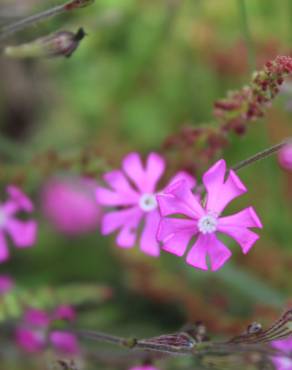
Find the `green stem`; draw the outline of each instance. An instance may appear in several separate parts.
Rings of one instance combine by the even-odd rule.
[[[260,160],[264,159],[277,152],[281,149],[291,141],[291,139],[287,139],[279,143],[260,152],[259,152],[252,156],[238,163],[232,167],[232,170],[237,171],[243,168]]]
[[[52,17],[63,13],[69,11],[87,6],[92,4],[94,0],[73,0],[61,5],[56,6],[44,11],[28,17],[22,19],[0,29],[0,41],[1,41],[12,35],[17,32],[26,28],[38,22]]]
[[[248,52],[248,60],[249,66],[251,73],[255,68],[256,66],[255,53],[253,45],[248,19],[246,5],[246,0],[237,0],[238,6],[239,15],[242,33],[245,40]]]

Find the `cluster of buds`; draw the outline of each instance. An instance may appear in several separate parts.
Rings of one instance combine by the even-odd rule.
[[[243,135],[246,131],[249,123],[264,116],[266,110],[271,102],[279,92],[279,88],[283,83],[285,77],[292,73],[292,57],[284,56],[279,56],[274,60],[267,62],[262,70],[255,72],[250,85],[246,86],[239,90],[230,92],[226,98],[219,100],[214,103],[214,115],[218,122],[216,125],[202,125],[193,127],[189,125],[182,128],[180,132],[170,136],[166,139],[163,145],[163,149],[171,154],[174,150],[180,167],[190,171],[192,173],[196,173],[198,168],[206,167],[211,161],[215,159],[228,144],[228,133],[233,132],[239,135]],[[196,168],[194,168],[193,160],[194,156],[196,159]]]
[[[263,70],[255,72],[250,86],[247,86],[238,91],[232,92],[224,99],[216,101],[214,113],[216,118],[221,122],[221,126],[224,131],[233,131],[238,134],[242,134],[245,133],[248,123],[264,116],[265,111],[269,104],[279,92],[279,88],[284,81],[284,78],[292,72],[292,57],[280,56],[275,59],[275,60],[267,62]]]

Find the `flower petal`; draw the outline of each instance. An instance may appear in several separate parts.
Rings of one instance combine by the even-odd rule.
[[[198,237],[197,241],[195,243],[192,247],[187,255],[186,262],[191,265],[197,268],[203,269],[204,270],[208,270],[208,267],[206,261],[207,254],[208,248],[208,240],[206,236],[202,234],[201,233]]]
[[[141,235],[140,246],[141,251],[142,251],[146,254],[157,257],[160,255],[160,249],[159,244],[156,237],[159,223],[160,219],[160,216],[158,210],[154,210],[154,211],[147,213],[145,219],[145,223],[144,228]]]
[[[146,162],[147,184],[147,186],[145,190],[146,192],[151,193],[155,192],[156,186],[158,182],[163,174],[165,170],[165,161],[163,157],[156,153],[151,152],[149,155]]]
[[[261,222],[253,207],[248,207],[235,214],[228,216],[224,217],[220,217],[218,220],[218,229],[221,229],[221,225],[223,227],[233,226],[242,227],[252,227],[261,228],[263,227]]]
[[[259,235],[252,231],[244,227],[229,226],[227,227],[220,227],[220,232],[226,234],[235,240],[241,247],[243,253],[245,254],[249,252],[249,251],[253,246],[255,242],[259,239]]]
[[[29,198],[22,192],[22,190],[17,187],[13,185],[9,185],[6,189],[11,199],[11,201],[15,202],[18,207],[19,210],[23,210],[27,212],[32,212],[34,208],[33,205],[33,204]]]
[[[254,244],[259,238],[257,234],[247,228],[251,227],[262,228],[262,224],[253,207],[249,207],[233,215],[225,217],[219,218],[218,227],[218,231],[228,235],[236,241],[241,247],[244,254],[248,252]]]
[[[104,174],[103,177],[106,182],[115,192],[119,194],[122,199],[127,199],[128,202],[134,202],[138,200],[139,198],[139,194],[134,190],[126,177],[121,170],[114,170]],[[102,201],[102,199],[99,200]]]
[[[121,192],[115,192],[105,188],[98,186],[96,190],[96,196],[98,204],[105,206],[124,206],[137,204],[139,198],[137,194],[128,195],[120,193]]]
[[[135,244],[137,228],[141,220],[143,213],[138,207],[133,207],[128,209],[117,211],[110,212],[104,215],[102,220],[102,224],[101,231],[103,235],[107,235],[119,229],[121,229],[117,237],[117,244],[122,247],[131,247]]]
[[[203,176],[203,182],[206,188],[208,194],[207,201],[207,211],[216,213],[219,215],[230,201],[248,191],[234,171],[230,171],[227,179],[224,183],[224,179],[226,171],[226,164],[224,160],[220,160],[213,165]]]
[[[16,332],[16,341],[19,346],[25,351],[31,353],[35,353],[40,351],[44,349],[46,343],[45,336],[44,334],[39,331],[35,331],[24,328],[18,328]]]
[[[211,269],[212,271],[216,271],[222,267],[225,263],[231,256],[232,254],[230,250],[217,238],[215,234],[210,234],[208,237],[208,254],[210,259]]]
[[[37,229],[37,225],[35,221],[20,221],[16,219],[11,218],[9,221],[5,226],[5,228],[10,235],[14,242],[16,246],[21,248],[24,247],[31,247],[36,241]]]
[[[161,215],[165,216],[177,214],[181,214],[194,219],[198,219],[205,213],[197,199],[192,192],[188,182],[183,180],[175,183],[167,187],[166,192],[158,193],[157,198]]]
[[[200,234],[196,242],[188,254],[186,261],[192,266],[200,268],[204,270],[209,270],[206,261],[207,254],[210,259],[211,270],[215,271],[222,267],[225,262],[230,258],[231,254],[230,250],[219,240],[217,238],[215,234],[210,234],[206,235]]]
[[[184,180],[189,184],[187,185],[191,188],[194,188],[196,185],[196,179],[188,173],[184,171],[180,171],[171,178],[168,184],[165,189],[165,190],[170,186],[176,183],[177,182]]]
[[[147,159],[146,164],[146,168],[144,169],[139,153],[130,153],[124,158],[122,166],[124,171],[142,193],[151,193],[155,192],[156,185],[158,181],[162,175],[165,169],[165,162],[163,158],[155,153],[150,153]]]
[[[175,218],[162,218],[159,225],[157,237],[163,244],[162,249],[166,251],[174,254],[178,256],[183,256],[192,237],[196,234],[197,230],[196,222],[192,220],[183,219]]]
[[[52,344],[58,351],[64,354],[66,354],[75,355],[79,353],[79,346],[77,338],[75,335],[68,332],[60,331],[55,331],[51,332],[49,337]]]

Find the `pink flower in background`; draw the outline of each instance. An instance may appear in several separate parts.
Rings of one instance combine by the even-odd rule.
[[[23,221],[18,218],[18,214],[21,212],[31,213],[33,210],[33,205],[29,198],[18,188],[15,186],[11,185],[7,187],[8,199],[0,205],[0,262],[6,261],[9,257],[9,253],[5,234],[11,238],[17,248],[22,248],[31,247],[36,242],[37,226],[36,222],[31,220]]]
[[[275,349],[282,351],[282,352],[287,354],[287,357],[282,356],[273,356],[272,360],[276,368],[276,370],[292,370],[292,339],[290,338],[288,339],[282,340],[278,340],[273,342],[272,345]]]
[[[280,164],[283,168],[288,170],[292,170],[292,142],[284,146],[278,153],[278,159]]]
[[[50,343],[59,353],[70,355],[75,355],[80,352],[77,338],[75,335],[65,331],[55,330],[50,331],[50,327],[54,322],[56,320],[66,320],[71,321],[75,319],[76,314],[73,308],[69,306],[59,306],[53,313],[49,314],[45,311],[37,309],[30,309],[25,313],[22,324],[16,329],[16,342],[23,350],[29,353],[35,353],[44,350]]]
[[[106,173],[103,177],[109,188],[98,187],[97,192],[97,200],[99,204],[114,208],[111,212],[106,213],[103,217],[101,230],[103,235],[107,235],[118,230],[116,241],[118,245],[123,248],[132,248],[136,242],[139,226],[144,222],[143,230],[141,231],[140,244],[140,248],[144,253],[154,256],[159,256],[160,252],[159,244],[156,238],[156,234],[160,218],[156,200],[157,188],[157,184],[165,170],[165,161],[161,156],[155,153],[149,154],[145,168],[138,153],[129,153],[123,160],[121,170],[116,170]],[[179,173],[171,182],[183,178],[188,182],[190,186],[194,186],[195,180],[190,176],[185,173]]]
[[[76,319],[76,312],[72,306],[68,305],[62,305],[56,308],[58,309],[55,310],[53,318],[56,320],[60,320],[73,321]]]
[[[93,181],[81,178],[67,177],[61,178],[54,178],[47,182],[43,189],[41,196],[43,212],[52,225],[59,231],[65,234],[73,236],[78,234],[87,233],[96,229],[99,225],[101,215],[101,211],[95,199],[95,193],[96,185]]]
[[[159,369],[155,367],[150,365],[140,365],[142,366],[137,366],[130,369],[128,370],[157,370]]]
[[[0,275],[0,295],[3,295],[10,292],[14,287],[14,282],[12,278],[10,276],[6,275]]]
[[[187,263],[193,266],[204,270],[208,269],[206,258],[209,257],[211,268],[214,272],[222,267],[225,262],[231,257],[231,251],[217,238],[221,234],[225,234],[234,239],[241,247],[243,253],[247,253],[260,236],[248,229],[252,227],[259,228],[263,227],[253,208],[249,207],[231,216],[221,217],[221,214],[229,202],[248,191],[234,171],[230,170],[227,178],[225,181],[226,169],[226,164],[224,160],[220,160],[211,167],[203,176],[203,183],[207,192],[206,202],[200,202],[191,191],[189,184],[184,181],[176,182],[163,193],[157,196],[159,206],[162,217],[159,227],[158,234],[158,238],[163,244],[163,249],[178,256],[183,256],[193,237],[197,237],[186,258]],[[180,214],[180,218],[174,217]]]

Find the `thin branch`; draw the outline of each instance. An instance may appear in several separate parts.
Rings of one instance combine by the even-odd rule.
[[[231,168],[232,170],[237,171],[258,161],[266,158],[279,151],[280,150],[291,141],[291,139],[287,139],[279,143],[260,152],[259,152],[252,156],[238,163]]]
[[[39,13],[32,15],[10,24],[4,27],[0,31],[0,41],[1,41],[12,35],[17,32],[26,28],[38,22],[72,10],[87,6],[93,3],[94,0],[74,0],[64,3],[66,4],[59,5]]]
[[[292,337],[292,309],[287,311],[275,322],[268,328],[264,330],[259,323],[249,325],[246,331],[240,335],[223,342],[201,341],[197,335],[190,334],[193,332],[179,332],[171,334],[167,334],[146,339],[126,338],[115,336],[101,332],[85,331],[77,331],[76,334],[80,337],[92,339],[101,342],[109,343],[120,346],[127,349],[141,350],[156,354],[158,353],[175,356],[178,355],[200,356],[207,355],[225,355],[256,352],[268,355],[273,355],[286,356],[290,359],[289,354],[284,354],[272,348],[269,344],[273,341]]]

